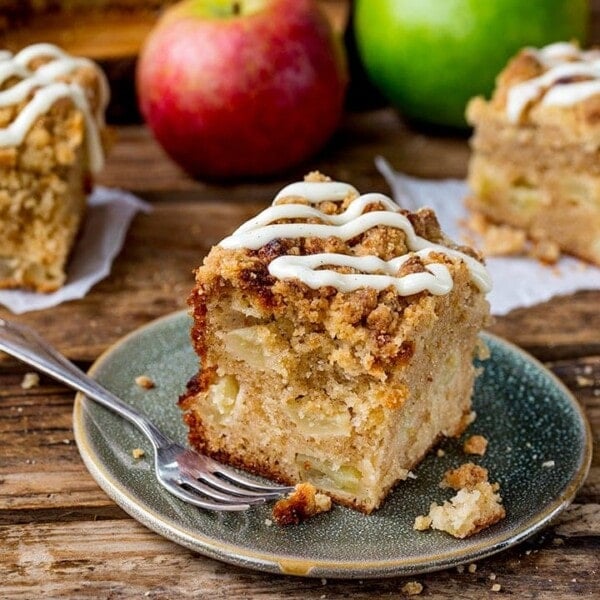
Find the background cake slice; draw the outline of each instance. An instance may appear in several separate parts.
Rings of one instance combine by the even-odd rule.
[[[0,287],[26,287],[41,291],[51,291],[63,285],[67,259],[84,213],[87,193],[91,190],[91,174],[102,167],[103,159],[102,134],[104,127],[103,115],[108,97],[107,85],[99,68],[89,60],[71,57],[55,46],[48,44],[35,44],[14,55],[4,51],[0,55]]]
[[[468,201],[469,207],[492,221],[523,229],[533,241],[557,244],[564,251],[600,265],[600,50],[583,51],[572,44],[558,43],[540,49],[526,48],[519,53],[499,76],[492,99],[475,98],[468,106],[467,118],[476,129],[472,140],[473,154],[469,169],[469,178],[472,194]]]
[[[379,506],[393,485],[404,478],[440,437],[459,435],[469,422],[475,370],[471,361],[478,346],[478,332],[487,321],[489,308],[485,296],[490,284],[484,267],[473,251],[457,247],[443,236],[431,209],[408,214],[382,194],[359,195],[351,185],[325,180],[314,173],[307,181],[285,187],[268,208],[213,248],[196,274],[196,285],[189,300],[194,320],[192,339],[202,367],[180,400],[193,447],[216,458],[287,483],[308,482],[342,503],[368,513]]]

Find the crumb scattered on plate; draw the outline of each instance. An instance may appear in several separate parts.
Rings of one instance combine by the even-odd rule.
[[[450,469],[445,472],[440,486],[446,488],[451,488],[455,490],[462,488],[472,488],[477,484],[488,480],[488,470],[471,462],[468,462],[455,469]]]
[[[297,524],[304,520],[322,512],[330,511],[331,507],[331,499],[328,495],[317,492],[315,487],[309,483],[301,483],[296,485],[294,491],[284,498],[280,500],[274,505],[272,515],[275,522],[279,525],[284,525]]]
[[[143,449],[139,448],[136,448],[132,450],[132,455],[135,460],[140,459],[145,456],[145,452]]]
[[[155,387],[155,383],[151,378],[146,375],[140,375],[135,378],[135,383],[140,387],[144,389],[151,389]]]
[[[490,526],[505,517],[505,510],[501,503],[502,499],[499,493],[499,483],[490,484],[488,480],[488,473],[485,468],[469,463],[465,463],[459,468],[447,471],[440,486],[457,490],[457,494],[441,505],[431,503],[429,514],[423,517],[431,519],[431,528],[444,531],[455,537],[462,539],[470,536]],[[425,520],[419,520],[419,524],[424,524]]]
[[[464,443],[463,447],[463,451],[468,454],[471,454],[483,456],[487,450],[488,440],[484,436],[480,435],[471,435]]]
[[[432,522],[430,517],[425,515],[420,515],[415,518],[414,524],[412,528],[418,531],[424,531],[430,528]]]
[[[443,449],[439,448],[438,448],[436,452],[437,457],[439,457],[440,458],[445,456],[445,451]]]
[[[24,375],[21,384],[21,388],[26,389],[31,389],[39,386],[40,382],[40,377],[38,373],[33,372],[29,372]]]

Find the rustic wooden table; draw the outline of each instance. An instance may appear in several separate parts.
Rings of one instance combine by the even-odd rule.
[[[326,581],[263,574],[234,567],[200,556],[156,535],[128,516],[101,491],[84,467],[73,440],[71,420],[73,393],[43,376],[40,387],[24,390],[20,383],[29,369],[4,355],[0,359],[0,598],[114,598],[137,597],[164,598],[371,598],[379,596],[402,597],[405,579]],[[153,213],[137,216],[110,276],[95,287],[85,299],[17,317],[0,308],[0,315],[31,325],[84,368],[122,335],[162,315],[185,307],[186,296],[192,285],[192,270],[214,243],[263,206],[284,183],[297,178],[308,168],[318,168],[335,178],[352,181],[360,190],[389,191],[372,163],[376,154],[385,155],[397,169],[423,177],[464,176],[468,154],[467,139],[429,136],[407,128],[390,108],[349,114],[331,145],[308,165],[276,180],[225,186],[196,183],[182,174],[164,155],[143,126],[122,127],[100,183],[128,189],[153,203]],[[519,546],[478,563],[476,572],[450,570],[411,578],[423,583],[422,598],[493,598],[492,583],[500,583],[501,593],[524,599],[600,597],[600,454],[596,445],[592,469],[573,505],[547,530]],[[492,330],[521,346],[546,363],[571,389],[590,418],[596,442],[600,435],[600,291],[585,291],[528,309],[520,309],[498,319]]]

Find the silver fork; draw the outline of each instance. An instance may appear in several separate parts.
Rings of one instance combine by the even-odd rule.
[[[206,456],[197,453],[182,446],[168,438],[146,417],[125,403],[77,367],[31,329],[25,326],[0,319],[0,349],[76,390],[131,422],[147,436],[154,448],[155,468],[158,481],[171,493],[182,500],[202,508],[220,511],[235,511],[246,510],[252,505],[278,498],[292,491],[294,487],[260,483]]]

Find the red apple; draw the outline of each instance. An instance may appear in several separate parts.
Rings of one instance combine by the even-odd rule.
[[[343,48],[333,32],[329,22],[314,0],[186,0],[168,10],[151,33],[140,55],[137,73],[137,84],[141,111],[158,141],[175,161],[193,176],[217,178],[263,175],[282,170],[308,158],[326,142],[336,127],[342,112],[347,79],[346,65]]]

